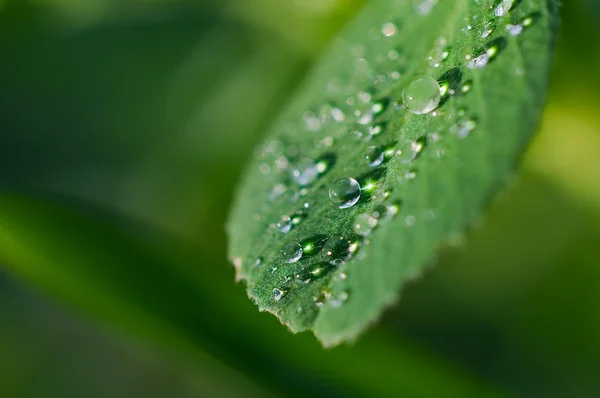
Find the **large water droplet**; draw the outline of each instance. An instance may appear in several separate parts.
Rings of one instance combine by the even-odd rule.
[[[439,84],[435,79],[429,76],[421,75],[410,80],[403,89],[402,96],[404,104],[409,111],[415,114],[426,114],[436,109],[440,102],[441,97]]]
[[[332,202],[341,209],[345,209],[354,206],[359,200],[361,196],[361,187],[357,180],[350,178],[341,178],[334,181],[331,186],[329,191],[329,195]]]
[[[382,164],[384,160],[384,151],[379,147],[375,146],[371,146],[366,149],[364,156],[367,163],[370,167],[376,167]]]
[[[284,260],[288,263],[293,263],[298,261],[302,257],[303,251],[302,246],[298,243],[294,242],[283,246],[281,250],[281,255]]]

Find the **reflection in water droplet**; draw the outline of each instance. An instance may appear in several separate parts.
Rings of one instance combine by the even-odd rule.
[[[403,90],[402,95],[404,104],[409,111],[415,114],[426,114],[436,109],[440,102],[441,96],[439,84],[436,80],[429,76],[422,75],[409,80]]]
[[[376,167],[382,164],[384,160],[384,151],[380,147],[374,146],[369,146],[365,152],[364,157],[367,163],[371,167]]]
[[[274,288],[272,292],[272,296],[275,301],[279,301],[284,295],[285,294],[283,290],[276,288]]]
[[[329,191],[329,195],[332,202],[341,209],[345,209],[354,206],[359,200],[361,196],[361,186],[354,178],[341,178],[334,181],[331,186]]]
[[[366,213],[365,213],[358,216],[355,221],[354,225],[354,229],[355,233],[361,236],[368,236],[373,230],[377,225],[377,219]]]
[[[298,243],[291,243],[282,247],[281,251],[281,255],[284,260],[288,263],[293,263],[298,261],[302,257],[303,251],[302,246]]]

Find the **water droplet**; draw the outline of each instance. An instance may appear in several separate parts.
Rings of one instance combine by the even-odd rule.
[[[370,235],[373,230],[377,225],[377,219],[371,216],[370,214],[365,213],[358,216],[355,221],[354,225],[354,229],[355,233],[362,236],[366,236]]]
[[[297,184],[303,186],[308,185],[314,182],[319,176],[319,172],[317,168],[317,164],[312,159],[308,158],[302,158],[294,167],[292,171],[292,177]]]
[[[425,138],[421,138],[416,141],[400,141],[396,146],[396,158],[402,163],[408,164],[415,160],[422,151],[425,145]]]
[[[311,256],[316,254],[320,252],[323,248],[325,244],[328,239],[327,235],[318,234],[310,237],[301,241],[300,244],[303,252],[303,256]]]
[[[456,135],[459,139],[463,139],[467,137],[476,127],[477,122],[471,119],[462,120],[457,123],[451,127],[451,132]]]
[[[518,36],[519,35],[523,32],[524,28],[523,25],[519,24],[507,24],[506,27],[506,29],[510,35],[514,36]]]
[[[413,0],[413,2],[414,8],[416,13],[422,16],[428,15],[432,10],[436,4],[437,4],[438,0]]]
[[[488,38],[493,32],[495,28],[495,22],[492,20],[487,20],[483,22],[482,29],[480,36],[482,38]]]
[[[494,15],[498,17],[501,17],[507,14],[513,6],[515,2],[515,0],[501,0],[497,5],[494,10]]]
[[[405,218],[405,222],[408,227],[411,227],[415,225],[416,223],[416,217],[413,215],[409,215]]]
[[[436,80],[429,76],[421,75],[410,80],[403,89],[402,96],[404,104],[409,111],[415,114],[426,114],[436,109],[440,102],[441,96],[439,84]]]
[[[369,146],[365,152],[364,157],[367,163],[371,167],[376,167],[382,164],[384,160],[384,151],[380,147],[374,146]]]
[[[283,297],[285,293],[283,290],[276,288],[274,288],[272,292],[272,296],[275,301],[279,301]]]
[[[375,124],[377,125],[370,126],[369,129],[369,137],[372,137],[377,135],[383,132],[384,126],[383,124]]]
[[[372,217],[380,223],[384,223],[390,220],[394,214],[387,205],[383,204],[380,204],[375,207],[372,212]]]
[[[503,38],[499,38],[494,40],[489,43],[482,49],[477,52],[475,56],[468,58],[467,66],[471,69],[480,69],[486,66],[491,60],[495,58],[498,54],[506,45],[506,40]]]
[[[357,180],[350,178],[341,178],[334,181],[331,186],[329,191],[329,195],[332,202],[341,209],[345,209],[354,206],[359,200],[361,196],[361,187]]]
[[[263,261],[263,258],[262,257],[258,257],[255,261],[255,266],[257,266],[257,267],[261,265]]]
[[[333,265],[339,265],[351,259],[354,255],[358,249],[358,244],[342,236],[338,238],[333,238],[329,240],[326,244],[324,249],[329,263]]]
[[[288,233],[292,228],[293,224],[292,220],[289,216],[285,215],[280,218],[281,219],[277,222],[276,226],[279,231],[284,234]]]
[[[397,33],[397,27],[394,23],[390,22],[384,24],[382,28],[382,32],[385,37],[392,37],[396,35]]]
[[[313,113],[314,112],[306,111],[303,117],[306,129],[311,132],[318,132],[321,128],[321,121],[318,116]]]
[[[293,263],[297,262],[301,258],[303,254],[303,250],[302,246],[298,243],[291,243],[282,247],[281,251],[281,255],[284,260],[288,263]]]

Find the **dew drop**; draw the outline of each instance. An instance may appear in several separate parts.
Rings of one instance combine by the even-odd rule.
[[[397,33],[397,27],[394,23],[390,22],[384,24],[382,28],[382,32],[385,37],[392,37],[396,35]]]
[[[365,213],[358,216],[355,221],[354,225],[354,229],[355,233],[361,236],[366,236],[370,235],[373,230],[377,225],[378,220],[369,214]]]
[[[493,32],[495,28],[495,22],[492,20],[487,20],[483,22],[483,24],[480,36],[482,38],[488,38]]]
[[[283,234],[287,233],[291,230],[293,226],[293,222],[291,218],[289,216],[285,215],[280,218],[280,219],[276,224],[277,229]]]
[[[400,141],[396,146],[396,158],[402,163],[406,164],[410,163],[417,158],[423,149],[425,144],[424,140],[421,139],[416,141]]]
[[[480,69],[484,67],[498,54],[500,49],[497,43],[504,43],[504,41],[494,41],[488,45],[475,56],[469,59],[467,65],[471,69]]]
[[[429,14],[437,3],[439,1],[437,0],[413,0],[413,2],[414,8],[416,13],[422,16],[425,16]]]
[[[364,157],[367,163],[371,167],[376,167],[382,164],[384,160],[384,151],[380,147],[374,146],[369,146],[365,152]]]
[[[372,212],[372,217],[380,223],[384,223],[390,220],[391,218],[394,214],[393,209],[391,212],[389,207],[388,206],[384,204],[380,204],[375,207]]]
[[[495,16],[500,17],[505,16],[510,10],[513,6],[515,2],[515,0],[501,0],[497,5],[494,11]]]
[[[463,139],[467,137],[476,127],[477,123],[471,119],[463,120],[458,122],[458,123],[451,127],[451,132],[456,135],[459,139]]]
[[[351,259],[354,255],[358,248],[358,244],[342,236],[330,239],[326,244],[324,249],[327,257],[327,261],[332,265],[339,265]]]
[[[507,24],[506,27],[507,32],[511,35],[513,36],[517,36],[521,34],[522,33],[524,29],[523,25],[519,24]]]
[[[329,191],[329,195],[332,202],[341,209],[349,208],[355,205],[359,200],[361,196],[361,187],[357,180],[348,177],[335,180],[332,184]]]
[[[278,288],[274,288],[272,292],[272,296],[275,301],[279,301],[284,295],[285,294],[284,291]]]
[[[319,172],[317,167],[317,163],[311,159],[307,158],[303,158],[295,165],[291,173],[294,180],[297,184],[303,186],[308,185],[314,182],[319,176]]]
[[[294,263],[298,261],[302,257],[303,251],[302,246],[298,243],[289,243],[291,244],[284,245],[281,250],[281,255],[284,260],[288,263]]]
[[[263,261],[263,258],[262,257],[258,257],[255,261],[255,266],[257,266],[257,267],[261,265]]]
[[[438,83],[433,77],[422,75],[413,78],[405,86],[402,93],[403,103],[409,111],[415,114],[426,114],[436,109],[440,102],[441,98],[440,88]]]

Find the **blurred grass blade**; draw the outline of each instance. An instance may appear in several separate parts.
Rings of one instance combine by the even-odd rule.
[[[70,202],[68,210],[61,206],[0,194],[0,260],[14,275],[40,286],[73,305],[111,324],[184,352],[215,371],[215,377],[227,378],[233,383],[237,383],[244,396],[261,395],[260,390],[246,377],[250,377],[268,389],[283,394],[293,389],[300,397],[327,391],[333,396],[352,394],[368,396],[381,377],[402,382],[381,386],[380,396],[396,396],[408,393],[417,396],[437,396],[445,391],[463,397],[498,397],[497,392],[481,384],[443,360],[427,353],[395,335],[378,335],[358,347],[326,352],[311,339],[299,339],[288,334],[274,323],[257,322],[254,310],[230,281],[227,270],[220,262],[187,245],[160,234],[149,233],[149,228],[96,209],[85,209]],[[371,358],[371,372],[362,371],[356,358]],[[328,377],[345,380],[343,385],[331,387]],[[405,373],[410,368],[414,373]]]
[[[494,194],[512,177],[516,164],[538,124],[544,101],[556,29],[557,6],[555,1],[384,1],[372,2],[331,46],[320,64],[271,129],[264,144],[258,148],[242,182],[229,222],[230,254],[239,278],[247,282],[249,296],[264,310],[273,313],[294,332],[311,329],[326,346],[352,339],[379,317],[383,309],[396,301],[402,284],[418,276],[433,259],[438,247],[457,238],[480,216]]]

